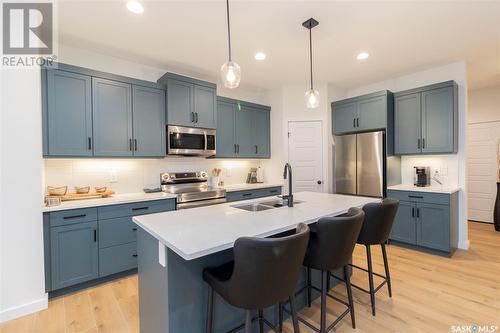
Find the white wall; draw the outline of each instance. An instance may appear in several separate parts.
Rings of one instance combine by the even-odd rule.
[[[451,64],[405,75],[385,81],[373,83],[362,87],[348,90],[347,95],[351,97],[376,91],[386,89],[396,92],[400,91],[449,80],[455,80],[459,86],[458,97],[459,119],[459,150],[456,155],[422,156],[403,156],[401,169],[402,171],[402,183],[412,184],[412,168],[416,165],[428,165],[435,170],[444,171],[443,178],[448,186],[458,185],[462,190],[459,197],[459,248],[466,249],[469,247],[467,224],[466,178],[466,133],[468,97],[467,94],[467,81],[466,64],[463,62],[456,62]]]
[[[500,86],[495,86],[477,90],[469,91],[468,96],[468,123],[475,123],[496,121],[500,121]]]
[[[47,296],[44,289],[42,211],[44,178],[51,182],[54,178],[54,168],[61,167],[66,173],[62,178],[73,184],[77,184],[78,169],[86,166],[97,171],[87,180],[97,185],[103,177],[99,170],[106,169],[106,165],[122,166],[126,171],[128,165],[135,165],[135,172],[120,171],[118,183],[111,184],[122,191],[135,190],[144,185],[153,185],[153,178],[159,177],[159,170],[180,169],[179,162],[169,162],[165,159],[158,161],[139,162],[115,161],[57,161],[47,162],[48,174],[43,173],[44,163],[42,159],[40,73],[36,70],[2,70],[1,110],[0,115],[1,133],[0,131],[1,167],[0,207],[9,207],[0,211],[0,322],[42,309],[47,306]],[[75,65],[151,81],[155,81],[168,70],[151,67],[59,44],[59,61]],[[251,165],[258,165],[259,161],[217,161],[211,162],[190,160],[189,168],[208,168],[221,165],[227,170],[235,170],[228,179],[231,184],[244,181],[243,173]],[[267,104],[268,93],[264,90],[243,86],[236,91],[220,90],[219,94],[229,97],[239,98],[253,102]],[[144,182],[125,184],[138,175]],[[219,78],[199,78],[217,82]]]

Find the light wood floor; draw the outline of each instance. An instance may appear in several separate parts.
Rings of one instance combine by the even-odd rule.
[[[488,224],[469,223],[471,246],[470,251],[457,251],[452,259],[426,254],[394,246],[388,246],[389,261],[393,283],[393,298],[389,298],[385,287],[377,295],[377,317],[371,317],[368,295],[354,289],[357,330],[352,330],[349,316],[337,328],[336,332],[452,332],[451,325],[475,325],[500,326],[500,233],[493,232],[493,226]],[[132,276],[50,301],[48,309],[0,325],[0,333],[18,332],[22,333],[97,332],[107,332],[126,333],[139,331],[137,280],[137,276]],[[304,310],[302,314],[317,322],[319,318],[318,304],[316,301],[311,309]],[[363,247],[357,247],[354,254],[354,263],[365,266],[365,251]],[[382,258],[379,250],[374,250],[374,270],[383,272]],[[330,300],[328,320],[333,320],[334,316],[344,309]],[[354,283],[367,285],[366,274],[357,270],[352,278]],[[340,285],[334,289],[334,293],[345,295],[344,286]],[[301,325],[301,333],[313,332]],[[286,323],[287,332],[291,332],[290,325]]]

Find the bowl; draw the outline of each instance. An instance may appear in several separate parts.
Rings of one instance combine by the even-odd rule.
[[[97,193],[105,193],[107,191],[107,187],[103,186],[101,187],[95,187],[96,194]]]
[[[78,187],[79,186],[75,187],[75,190],[77,194],[88,194],[90,190],[90,186]]]
[[[67,186],[55,187],[51,186],[47,186],[47,189],[48,195],[53,196],[64,196],[67,192]]]

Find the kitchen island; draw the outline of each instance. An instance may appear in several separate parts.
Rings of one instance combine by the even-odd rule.
[[[313,224],[321,217],[341,215],[351,207],[361,207],[366,203],[378,201],[380,199],[309,192],[302,192],[294,194],[296,203],[294,207],[273,207],[280,199],[275,197],[210,206],[188,210],[176,211],[134,217],[133,221],[139,226],[138,239],[138,255],[140,322],[141,332],[146,333],[166,332],[170,333],[193,332],[205,332],[208,287],[202,279],[202,272],[205,267],[217,266],[232,260],[232,247],[237,238],[246,236],[267,237],[289,232],[299,223]],[[244,311],[234,308],[223,301],[220,297],[216,297],[215,314],[215,332],[226,331],[241,323],[244,319]],[[277,319],[275,307],[265,310],[266,316],[272,322]],[[297,304],[298,308],[304,307],[305,299],[298,297]],[[297,288],[301,287],[305,281],[302,277]],[[313,283],[318,283],[318,276],[313,276]]]

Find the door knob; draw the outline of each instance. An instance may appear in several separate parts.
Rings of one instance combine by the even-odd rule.
[[[322,183],[321,179],[320,181],[319,179],[317,182],[318,185],[321,185]]]

